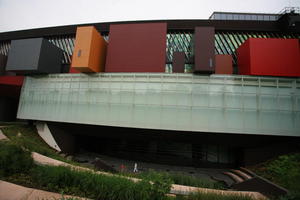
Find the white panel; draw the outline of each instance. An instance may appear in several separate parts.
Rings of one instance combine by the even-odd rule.
[[[36,126],[38,133],[43,140],[51,147],[56,150],[60,152],[61,150],[59,146],[58,146],[49,129],[46,123],[42,122],[38,122],[37,121]]]

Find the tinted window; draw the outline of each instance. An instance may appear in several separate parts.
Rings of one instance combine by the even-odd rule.
[[[258,15],[258,20],[263,20],[263,16],[262,15]]]
[[[265,21],[269,21],[270,19],[271,18],[267,15],[265,15],[264,18]]]
[[[257,15],[251,15],[251,20],[257,20],[257,18],[258,20]]]

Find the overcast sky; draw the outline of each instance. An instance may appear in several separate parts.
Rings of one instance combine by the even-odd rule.
[[[213,11],[253,12],[277,13],[285,7],[295,6],[300,7],[300,0],[0,0],[0,32],[53,26],[97,22],[127,21],[132,20],[167,19],[207,19]]]

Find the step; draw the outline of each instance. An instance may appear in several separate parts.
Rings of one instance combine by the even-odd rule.
[[[247,180],[252,178],[253,177],[240,170],[232,169],[230,171],[242,178],[242,179]]]
[[[244,181],[242,178],[237,175],[232,173],[233,172],[223,172],[223,174],[227,175],[235,181],[235,183],[240,183]]]
[[[240,170],[245,173],[253,177],[257,176],[255,173],[248,169],[244,167],[240,167]]]

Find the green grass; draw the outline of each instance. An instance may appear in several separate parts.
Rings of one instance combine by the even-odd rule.
[[[11,142],[15,144],[23,147],[28,150],[32,152],[36,152],[49,157],[65,162],[76,165],[80,165],[78,163],[68,160],[59,155],[58,154],[55,150],[49,147],[42,139],[38,134],[36,129],[35,126],[24,125],[20,124],[14,124],[16,125],[12,125],[5,127],[1,128],[2,132],[11,140]],[[21,133],[21,136],[18,136],[18,133]]]
[[[300,153],[295,153],[291,154],[285,155],[280,156],[275,159],[266,162],[252,168],[253,171],[259,175],[268,179],[287,189],[291,192],[290,194],[286,196],[281,198],[281,199],[292,200],[292,199],[299,200],[300,198]]]
[[[156,184],[158,183],[151,184],[147,181],[142,181],[135,183],[128,179],[117,176],[109,176],[101,174],[97,174],[86,171],[78,171],[62,166],[34,166],[29,173],[23,174],[14,174],[9,177],[0,177],[0,178],[17,184],[24,185],[27,187],[31,187],[54,192],[77,196],[80,196],[93,199],[106,200],[141,200],[139,199],[148,200],[162,200],[168,198],[164,195],[169,192],[171,184],[166,187],[161,187],[161,184]],[[160,180],[159,183],[165,183],[165,180]]]
[[[33,164],[33,160],[30,153],[23,150],[21,147],[6,141],[0,141],[0,176],[7,176],[11,174],[17,173],[21,173],[29,171],[32,168]]]
[[[205,188],[216,189],[226,189],[226,187],[223,183],[210,180],[209,179],[199,178],[192,176],[185,175],[181,173],[157,172],[159,171],[150,170],[149,171],[143,172],[137,174],[133,173],[121,173],[121,175],[134,177],[144,179],[152,180],[158,175],[166,178],[171,180],[176,184],[189,186]]]
[[[79,198],[69,197],[65,197],[62,195],[63,196],[59,199],[57,200],[79,200]]]
[[[59,166],[41,166],[33,164],[33,163],[30,153],[10,141],[6,141],[0,143],[0,179],[29,187],[66,194],[78,196],[82,196],[87,198],[103,200],[137,200],[141,199],[150,200],[162,200],[166,198],[165,194],[170,191],[171,186],[171,182],[160,177],[159,177],[151,184],[148,180],[143,180],[136,183],[126,178],[118,176],[112,176],[101,174],[96,174],[90,171],[85,171],[73,170],[67,167]]]
[[[169,176],[171,180],[173,180],[175,184],[191,186],[198,187],[216,189],[226,189],[225,185],[220,182],[210,181],[212,180],[201,178],[199,178],[191,176],[185,175],[178,173],[169,173]]]
[[[200,193],[201,192],[197,193],[191,194],[187,196],[178,196],[177,195],[176,200],[251,200],[253,199],[249,196],[233,195],[224,195],[209,193]]]
[[[118,200],[135,199],[151,199],[155,200],[164,199],[164,194],[169,191],[166,190],[160,191],[161,188],[157,188],[154,183],[152,186],[148,181],[143,181],[135,183],[128,179],[115,176],[109,176],[101,174],[95,174],[90,172],[84,171],[75,171],[65,167],[42,166],[38,166],[33,169],[32,174],[33,181],[42,186],[47,188],[52,191],[61,192],[74,195],[87,197],[94,199]]]

